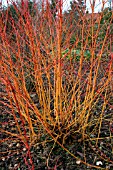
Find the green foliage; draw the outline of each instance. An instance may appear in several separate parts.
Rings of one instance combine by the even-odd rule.
[[[109,8],[105,8],[103,12],[103,16],[101,20],[101,24],[108,23],[110,23],[112,19],[113,22],[112,16],[112,12]]]
[[[71,1],[70,4],[71,10],[69,11],[74,11],[74,14],[75,18],[81,17],[80,16],[81,12],[83,15],[85,7],[84,2],[83,0],[79,0],[78,2],[76,1]],[[76,9],[76,10],[75,11],[75,9]]]
[[[5,15],[4,20],[8,17],[7,22],[7,31],[10,32],[12,28],[12,21],[15,23],[17,23],[19,19],[20,14],[21,15],[23,15],[24,11],[24,9],[23,9],[25,4],[22,4],[22,2],[17,4],[15,3],[14,3],[9,6],[3,10],[1,11],[1,15],[3,12],[4,17]],[[30,14],[30,16],[34,17],[36,14],[35,3],[29,0],[28,3],[28,11]],[[24,19],[24,16],[23,17]]]
[[[18,7],[17,9],[14,5],[10,5],[8,8],[8,13],[9,17],[12,17],[15,21],[18,20],[18,17],[20,13],[18,9]]]
[[[70,54],[68,47],[67,49],[62,52],[62,56],[64,56],[65,54],[67,59],[73,58],[71,59],[76,59],[76,61],[79,61],[80,59],[81,54],[81,50],[79,49],[72,49]],[[89,50],[85,50],[84,54],[84,58],[87,60],[89,60],[91,56],[91,54]],[[67,54],[68,55],[66,55],[66,54]]]
[[[32,17],[36,16],[36,14],[35,3],[34,2],[29,0],[28,3],[28,8],[29,12]]]
[[[81,1],[71,1],[70,4],[70,8],[67,12],[66,10],[63,16],[66,21],[67,29],[71,30],[69,31],[73,31],[73,32],[70,39],[70,45],[73,45],[76,41],[76,37],[80,37],[78,38],[81,39],[81,29],[80,24],[81,26],[83,21],[81,16],[83,16],[85,12],[85,8],[86,8],[83,0],[79,0]],[[79,48],[81,48],[81,44],[80,46],[81,42],[79,45]]]
[[[56,0],[51,0],[51,6],[50,4],[51,12],[52,13],[54,18],[56,17],[56,11],[57,13],[56,4]]]
[[[110,8],[105,8],[103,12],[102,10],[103,16],[100,23],[101,23],[102,30],[101,28],[99,36],[98,38],[100,42],[101,41],[104,40],[106,33],[106,32],[108,28],[109,25],[109,29],[108,36],[109,37],[113,35],[113,23],[112,10],[111,12]],[[109,40],[108,42],[109,46],[108,44],[108,49],[110,49],[110,45],[109,42],[110,44]],[[105,27],[102,26],[103,24],[104,26]],[[102,47],[102,44],[101,45]]]

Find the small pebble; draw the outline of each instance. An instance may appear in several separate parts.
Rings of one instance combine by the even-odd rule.
[[[23,148],[23,151],[26,151],[26,148]]]
[[[103,165],[103,164],[101,161],[97,161],[96,164],[98,166]]]
[[[81,161],[79,160],[77,160],[76,163],[78,165],[80,165]]]
[[[38,151],[40,148],[39,146],[36,147]]]
[[[15,164],[14,167],[17,167],[18,165],[19,164]]]
[[[37,95],[35,94],[30,94],[30,97],[35,97]]]
[[[5,158],[3,156],[2,161],[5,161]]]
[[[39,160],[37,158],[37,163],[39,163]]]
[[[14,145],[12,144],[10,144],[9,147],[10,148]]]
[[[19,155],[19,151],[17,151],[17,155]]]
[[[13,169],[12,165],[10,163],[9,168],[9,169]]]
[[[20,147],[20,144],[18,142],[16,146],[19,147]]]

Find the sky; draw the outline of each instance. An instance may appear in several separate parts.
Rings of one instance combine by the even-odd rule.
[[[96,13],[101,11],[101,8],[102,8],[102,1],[105,2],[105,7],[108,7],[109,3],[108,3],[110,0],[95,0],[95,8],[94,11]],[[86,9],[88,9],[89,12],[92,12],[92,10],[91,10],[91,4],[93,2],[93,0],[86,0]],[[64,0],[64,9],[68,9],[70,5],[70,1],[72,1],[72,0]],[[76,0],[77,1],[77,0]],[[79,1],[79,0],[78,0]]]
[[[105,7],[109,6],[108,5],[108,1],[111,1],[109,0],[95,0],[95,7],[94,12],[96,13],[100,11],[101,11],[102,5],[102,1],[105,2]],[[71,3],[69,2],[73,0],[62,0],[64,1],[63,7],[65,11],[66,10],[69,9],[70,4]],[[94,1],[92,0],[86,0],[86,10],[87,8],[89,12],[92,12],[91,7],[90,7],[92,2]],[[1,0],[0,1],[1,2],[2,1],[2,4],[6,6],[7,2],[7,0]],[[8,1],[12,1],[14,0],[10,0]]]

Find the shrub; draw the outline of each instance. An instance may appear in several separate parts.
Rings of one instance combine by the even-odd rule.
[[[80,30],[79,37],[76,33],[76,41],[72,44],[70,43],[73,33],[76,31],[74,22],[68,26],[64,19],[64,15],[62,11],[62,1],[60,0],[56,6],[57,10],[56,17],[53,15],[48,1],[43,2],[40,11],[37,7],[35,16],[31,15],[27,7],[27,3],[20,7],[17,22],[12,16],[8,16],[7,9],[5,12],[6,15],[5,20],[8,18],[12,27],[7,34],[6,30],[7,24],[4,20],[3,16],[0,21],[3,26],[0,30],[0,41],[1,65],[0,71],[1,73],[1,80],[3,91],[1,101],[3,110],[5,107],[5,113],[2,109],[1,131],[5,137],[2,142],[7,141],[10,135],[12,140],[15,138],[21,140],[27,149],[27,158],[25,157],[25,163],[33,169],[34,169],[34,165],[32,159],[30,150],[33,145],[37,143],[37,140],[47,141],[48,137],[63,148],[67,152],[75,158],[80,159],[69,150],[70,146],[68,142],[70,139],[79,142],[83,142],[84,146],[83,158],[81,158],[81,162],[92,167],[99,168],[99,167],[89,163],[85,154],[86,143],[89,142],[90,146],[94,146],[98,147],[99,140],[112,139],[111,131],[110,130],[112,102],[112,69],[113,57],[109,56],[106,61],[101,60],[106,47],[107,38],[109,34],[109,23],[102,42],[96,41],[100,32],[100,26],[101,16],[98,22],[98,27],[94,32],[95,21],[91,20],[88,27],[86,20],[87,15],[84,12],[84,17],[80,16],[82,21],[78,24]],[[8,123],[9,127],[13,121],[15,128],[7,129],[3,125],[8,114]],[[107,123],[109,129],[109,133],[103,135],[104,125]],[[13,3],[16,13],[18,13],[18,6],[14,3]],[[91,35],[91,45],[88,41]],[[106,156],[107,161],[113,161]],[[72,16],[69,13],[68,18]],[[29,156],[30,162],[27,159]],[[11,37],[13,33],[14,38]],[[80,45],[78,49],[78,44]]]

